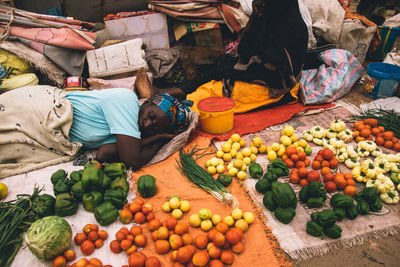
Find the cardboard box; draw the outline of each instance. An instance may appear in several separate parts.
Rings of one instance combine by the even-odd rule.
[[[223,48],[222,36],[220,28],[217,23],[205,23],[192,22],[188,23],[179,23],[174,25],[174,33],[176,40],[180,40],[182,37],[187,36],[191,45],[196,46],[219,50]]]
[[[163,48],[169,48],[169,41],[167,20],[165,15],[160,13],[153,14],[143,15],[105,21],[105,25],[107,30],[109,34],[110,39],[119,40],[126,40],[138,38],[142,38],[147,47],[146,49]]]

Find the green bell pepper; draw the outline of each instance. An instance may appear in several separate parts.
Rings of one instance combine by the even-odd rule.
[[[261,177],[262,177],[263,173],[264,173],[263,169],[260,164],[256,163],[257,162],[252,162],[249,167],[249,173],[252,178],[257,179]]]
[[[69,193],[71,189],[71,185],[69,180],[67,179],[63,179],[65,180],[58,180],[56,184],[53,185],[54,196],[55,194],[56,196],[61,193]]]
[[[78,206],[77,200],[74,197],[74,196],[69,193],[62,193],[58,195],[57,195],[55,203],[55,215],[63,217],[63,216],[67,216],[75,214],[77,212]]]
[[[102,188],[102,192],[103,191],[110,188],[110,187],[112,180],[110,177],[105,174],[103,176]]]
[[[102,167],[101,163],[95,160],[91,161],[90,161],[84,164],[84,168],[86,169],[87,168],[96,168],[101,169]]]
[[[110,224],[116,220],[118,220],[117,219],[119,215],[118,209],[110,202],[106,201],[101,204],[94,209],[94,215],[96,220],[100,225],[105,226]]]
[[[83,196],[86,192],[86,191],[83,186],[82,181],[80,181],[76,183],[71,187],[71,194],[73,194],[78,200],[82,200]]]
[[[90,212],[93,212],[96,206],[100,205],[103,201],[103,194],[97,191],[92,191],[88,193],[85,193],[83,196],[82,202],[84,209]]]
[[[51,178],[51,182],[53,185],[57,183],[60,180],[65,180],[67,177],[67,172],[65,170],[61,169],[58,170],[52,174]]]
[[[306,231],[308,234],[313,236],[316,237],[322,236],[324,234],[323,231],[323,227],[318,224],[317,223],[313,221],[309,221],[306,226]]]
[[[117,178],[122,177],[126,179],[127,171],[126,167],[124,163],[113,163],[106,165],[104,168],[104,173],[108,176],[113,180]]]
[[[115,188],[117,189],[109,189],[104,192],[104,202],[109,202],[113,204],[117,209],[122,208],[127,202],[127,198],[126,200],[127,194],[127,193],[121,189],[119,188]]]
[[[263,179],[267,179],[271,184],[274,181],[276,181],[278,177],[277,175],[272,173],[272,172],[269,171],[265,173],[263,177]]]
[[[144,198],[148,198],[153,196],[156,194],[157,190],[156,184],[156,180],[153,176],[149,175],[143,175],[139,177],[137,184],[137,190]]]
[[[74,184],[78,182],[81,181],[81,177],[82,177],[83,170],[78,170],[80,171],[74,171],[70,173],[70,179],[72,183],[73,181],[73,185]]]
[[[88,167],[84,169],[81,180],[84,188],[87,190],[93,190],[93,189],[101,191],[102,189],[103,181],[103,177],[104,175],[102,170],[98,168],[92,167]]]
[[[129,190],[129,184],[126,179],[125,177],[118,177],[120,178],[116,178],[112,181],[110,186],[112,190],[113,189],[120,188],[126,192],[130,191]]]
[[[34,199],[32,203],[32,209],[39,217],[40,218],[52,215],[54,215],[54,208],[56,199],[52,196],[48,194],[42,194],[35,198]]]
[[[228,187],[232,182],[232,176],[226,174],[222,174],[222,173],[218,175],[217,181],[219,181],[224,187]]]
[[[369,203],[369,207],[370,211],[377,212],[381,210],[382,208],[382,203],[380,199],[378,198],[376,198],[375,202],[371,203]]]

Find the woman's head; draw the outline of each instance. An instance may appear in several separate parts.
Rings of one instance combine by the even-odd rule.
[[[162,93],[156,95],[142,104],[139,114],[139,127],[143,137],[151,136],[162,133],[178,133],[183,131],[189,126],[189,119],[188,115],[190,110],[188,106],[192,105],[186,101],[181,102],[168,94]]]

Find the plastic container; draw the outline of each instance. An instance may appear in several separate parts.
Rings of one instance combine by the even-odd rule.
[[[208,133],[213,134],[221,134],[229,131],[233,129],[234,121],[234,109],[235,105],[234,101],[229,98],[225,97],[209,97],[201,100],[197,105],[199,112],[199,117],[202,130]]]
[[[375,52],[372,57],[375,60],[381,61],[385,58],[387,53],[391,51],[398,35],[400,32],[400,28],[391,27],[383,26],[378,26],[378,30],[382,40],[379,46]]]
[[[375,99],[389,97],[394,96],[396,92],[396,89],[399,83],[400,79],[400,67],[392,64],[384,63],[370,63],[367,68],[367,74],[371,77],[371,81],[367,82],[368,87],[364,86],[364,88],[368,91],[369,95]]]

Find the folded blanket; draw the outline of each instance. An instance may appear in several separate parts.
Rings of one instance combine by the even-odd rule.
[[[81,143],[73,143],[69,141],[68,135],[72,122],[73,109],[71,104],[68,100],[64,98],[66,92],[55,87],[47,86],[27,86],[17,90],[13,90],[4,94],[0,95],[0,178],[22,173],[71,160],[77,153],[81,147]]]

